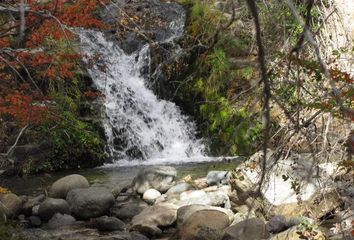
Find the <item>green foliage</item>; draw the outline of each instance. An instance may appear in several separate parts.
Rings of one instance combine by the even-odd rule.
[[[81,121],[78,117],[77,112],[80,109],[74,99],[68,97],[64,99],[66,100],[58,98],[58,111],[60,114],[57,118],[55,124],[51,123],[46,125],[42,125],[39,130],[41,135],[45,137],[51,145],[51,149],[47,161],[44,161],[34,164],[32,172],[43,172],[70,169],[93,167],[103,164],[103,163],[107,157],[104,148],[104,143],[102,137],[99,135],[98,130],[93,124]]]

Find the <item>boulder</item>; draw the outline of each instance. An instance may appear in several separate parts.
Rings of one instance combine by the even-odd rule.
[[[61,199],[47,198],[44,202],[39,205],[38,214],[38,215],[42,220],[47,221],[52,218],[52,217],[55,213],[70,214],[70,209],[68,204],[65,200]]]
[[[75,223],[76,223],[76,219],[72,216],[67,214],[56,213],[48,222],[46,225],[47,228],[50,229],[56,229],[65,226],[71,225]]]
[[[156,200],[157,199],[161,196],[161,193],[158,191],[154,189],[148,189],[148,190],[144,192],[143,196],[143,200],[147,202],[148,203],[153,204]]]
[[[323,188],[320,183],[332,178],[331,177],[333,165],[329,164],[323,165],[315,163],[313,161],[309,156],[293,154],[285,159],[276,159],[275,154],[269,150],[267,156],[266,172],[265,181],[263,182],[261,191],[266,200],[273,205],[279,205],[293,203],[297,203],[299,198],[303,201],[309,200],[315,193]],[[251,156],[250,159],[239,166],[233,171],[230,182],[234,189],[241,193],[247,193],[253,195],[259,184],[260,179],[262,175],[263,157],[263,152],[261,151]],[[298,191],[295,191],[293,186],[295,182],[290,179],[299,179],[298,183]]]
[[[28,219],[28,221],[29,227],[36,228],[40,227],[42,223],[40,218],[37,216],[30,216]]]
[[[166,193],[166,195],[170,196],[173,195],[181,194],[183,192],[190,190],[194,190],[194,188],[191,184],[184,182],[180,183],[179,183],[171,187]]]
[[[184,240],[195,239],[221,239],[221,232],[231,224],[228,214],[218,210],[214,209],[205,209],[199,210],[194,212],[185,219],[182,223],[178,225],[178,239]]]
[[[40,195],[36,197],[26,199],[28,200],[23,204],[22,211],[22,213],[26,215],[26,216],[30,216],[32,215],[32,211],[33,207],[41,204],[45,199],[45,195],[43,194]]]
[[[209,186],[207,182],[207,179],[205,178],[197,178],[199,179],[196,179],[193,181],[194,187],[195,185],[197,189],[203,189]]]
[[[8,217],[13,217],[20,213],[23,203],[21,199],[15,194],[11,193],[3,193],[5,194],[0,194],[0,214],[3,214],[7,216]]]
[[[72,214],[76,217],[80,219],[87,219],[101,216],[108,212],[109,209],[113,206],[114,202],[114,198],[112,194],[108,189],[101,187],[92,187],[90,188],[84,188],[74,189],[69,192],[66,199],[69,204]]]
[[[244,240],[248,240],[252,239],[256,240],[266,239],[269,237],[269,233],[266,228],[265,223],[261,220],[257,218],[250,218],[252,219],[247,219],[234,225],[232,225],[225,229],[224,237],[223,239],[227,240],[231,239]]]
[[[112,216],[116,216],[118,218],[122,220],[129,220],[140,213],[146,208],[148,207],[148,204],[140,200],[135,200],[133,201],[120,203],[118,202],[117,201],[111,209],[110,212]]]
[[[198,204],[194,204],[192,205],[188,205],[180,207],[177,212],[177,224],[180,225],[184,223],[192,214],[198,211],[205,210],[212,210],[219,211],[228,215],[231,224],[234,218],[234,215],[232,211],[231,210],[218,207],[216,207],[205,205]]]
[[[156,236],[161,235],[162,231],[159,227],[167,227],[173,225],[177,218],[177,212],[178,206],[168,203],[160,203],[153,206],[149,207],[145,209],[139,214],[132,219],[131,226],[131,230],[135,230],[149,236]]]
[[[209,186],[216,185],[225,185],[229,183],[229,172],[227,171],[209,171],[206,178]]]
[[[319,192],[316,194],[306,203],[309,214],[310,217],[314,219],[319,219],[323,218],[328,214],[337,209],[343,204],[343,200],[340,197],[337,191],[335,189],[330,191],[324,192]]]
[[[68,192],[74,189],[81,188],[87,188],[89,187],[89,183],[87,179],[81,175],[73,174],[74,175],[69,175],[65,177],[61,178],[52,184],[49,191],[49,196],[53,198],[61,198],[66,199]]]
[[[125,227],[125,225],[122,221],[115,217],[101,216],[103,217],[96,218],[94,221],[95,224],[98,230],[99,229],[101,231],[123,231]]]
[[[162,166],[156,166],[152,167],[149,167],[141,170],[138,174],[133,181],[133,188],[137,193],[142,194],[147,190],[152,188],[162,193],[164,193],[175,184],[175,179],[177,175],[176,169],[172,167]]]

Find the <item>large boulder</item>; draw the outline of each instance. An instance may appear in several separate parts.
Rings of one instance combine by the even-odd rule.
[[[273,151],[269,150],[267,153],[266,172],[261,190],[262,194],[268,202],[274,205],[279,205],[293,203],[297,203],[300,197],[302,201],[309,200],[315,193],[323,188],[319,183],[323,182],[329,179],[334,167],[333,164],[326,164],[326,165],[314,163],[310,157],[303,155],[299,155],[293,154],[285,159],[277,159]],[[233,188],[242,194],[246,193],[252,196],[258,188],[262,176],[263,156],[263,152],[261,151],[251,156],[249,160],[239,166],[232,172],[232,176],[230,181]]]
[[[112,216],[116,216],[118,218],[122,220],[129,220],[140,213],[146,208],[148,207],[148,204],[147,203],[140,200],[132,200],[132,201],[120,203],[119,202],[115,202],[114,206],[111,208],[110,212]]]
[[[172,167],[162,166],[156,166],[152,167],[149,167],[141,170],[138,174],[133,181],[133,189],[140,194],[143,194],[147,190],[152,188],[162,193],[164,193],[175,184],[175,179],[177,175],[176,169]]]
[[[52,218],[53,215],[57,213],[66,214],[70,214],[70,209],[68,204],[65,200],[61,199],[47,198],[44,202],[40,204],[38,211],[38,215],[42,220],[47,221]]]
[[[235,239],[240,240],[248,240],[252,239],[256,240],[266,239],[269,237],[269,233],[266,228],[265,224],[261,219],[255,218],[250,218],[229,227],[225,229],[224,238],[222,239],[227,240]]]
[[[73,189],[80,188],[87,188],[89,187],[89,183],[87,179],[81,175],[73,174],[74,175],[69,175],[60,179],[53,183],[49,191],[49,196],[53,198],[61,198],[65,199],[69,191]]]
[[[3,193],[5,194],[0,194],[0,214],[3,214],[7,216],[8,217],[12,217],[17,215],[21,210],[23,203],[21,199],[15,194],[11,193]]]
[[[160,203],[153,206],[149,207],[145,209],[139,214],[132,219],[131,226],[131,230],[135,230],[149,236],[156,236],[161,235],[162,231],[159,227],[166,227],[170,226],[176,222],[177,216],[177,212],[178,206],[172,204],[166,203]]]
[[[84,188],[74,189],[69,192],[66,199],[69,204],[72,214],[76,217],[82,219],[87,219],[101,216],[108,212],[109,209],[113,206],[114,202],[114,198],[112,194],[108,189],[101,187],[92,187],[90,188]]]
[[[229,226],[231,222],[229,216],[224,212],[217,209],[201,209],[203,210],[198,210],[189,215],[185,219],[182,223],[178,224],[178,239],[184,240],[195,239],[201,239],[205,240],[210,239],[221,239],[222,235],[221,234],[223,230]]]

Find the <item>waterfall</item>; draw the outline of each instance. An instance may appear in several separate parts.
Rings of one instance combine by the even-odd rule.
[[[205,148],[201,140],[196,138],[195,123],[187,116],[183,115],[180,109],[172,102],[159,99],[148,86],[146,74],[142,74],[144,68],[148,70],[150,59],[149,45],[145,45],[142,49],[129,55],[125,53],[114,41],[110,40],[101,32],[90,30],[80,30],[81,46],[89,72],[96,86],[104,95],[104,104],[103,123],[107,140],[107,150],[115,164],[121,165],[132,164],[150,164],[177,163],[189,161],[196,161],[203,158]],[[183,33],[183,25],[171,23],[172,34],[166,41],[171,41]]]

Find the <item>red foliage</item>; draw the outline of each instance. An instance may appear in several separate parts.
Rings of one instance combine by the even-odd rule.
[[[26,32],[25,45],[27,49],[18,49],[15,51],[5,53],[1,53],[2,61],[0,58],[0,116],[9,116],[13,118],[22,125],[27,124],[38,124],[49,119],[49,113],[50,107],[46,104],[42,103],[51,96],[44,96],[38,92],[38,86],[40,86],[43,93],[48,92],[46,88],[49,82],[57,81],[59,79],[67,81],[72,81],[76,73],[79,69],[80,54],[76,54],[73,49],[68,52],[67,47],[60,47],[60,44],[70,44],[77,36],[69,29],[72,27],[95,28],[106,28],[105,24],[97,18],[97,11],[106,0],[58,0],[48,1],[26,0],[32,12],[26,14]],[[0,39],[0,48],[11,48],[11,37],[5,36]],[[19,25],[19,20],[12,20],[11,24],[2,24],[0,28]],[[98,97],[100,93],[90,93],[86,92],[84,95],[89,98]],[[17,4],[14,0],[13,4]],[[0,29],[5,31],[8,29]],[[27,81],[26,85],[23,81]]]

